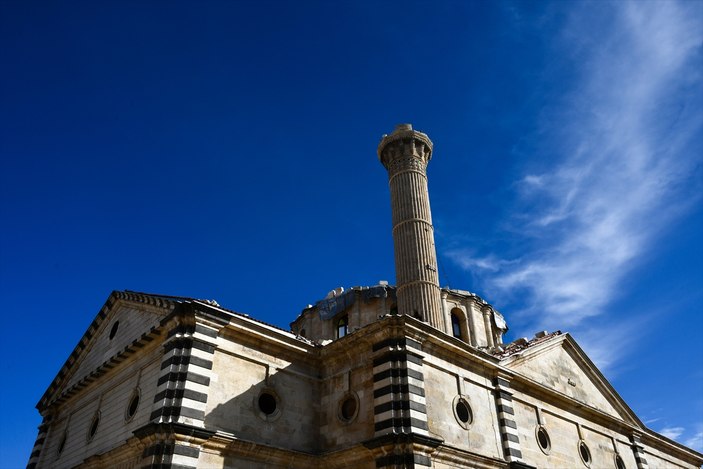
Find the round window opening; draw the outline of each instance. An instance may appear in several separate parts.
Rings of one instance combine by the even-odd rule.
[[[257,395],[255,395],[252,403],[255,413],[262,419],[268,422],[272,422],[278,419],[282,414],[283,405],[279,395],[271,388],[265,388]]]
[[[57,454],[60,455],[63,451],[64,450],[67,438],[67,431],[64,432],[59,444]]]
[[[88,437],[88,441],[92,440],[96,433],[99,425],[100,419],[100,413],[96,412],[91,423],[91,425],[89,429]]]
[[[140,399],[140,395],[138,390],[135,390],[128,404],[126,416],[126,420],[131,420],[135,415],[139,405]]]
[[[340,419],[344,422],[350,422],[356,418],[358,411],[358,398],[352,394],[348,394],[340,401],[339,410],[339,415]]]
[[[625,463],[620,455],[616,455],[615,461],[617,469],[626,469]]]
[[[581,458],[586,465],[590,465],[591,461],[591,456],[590,451],[587,446],[582,440],[579,444],[579,453]]]
[[[473,413],[471,407],[469,403],[465,398],[461,396],[457,396],[454,400],[453,404],[454,406],[454,414],[457,421],[463,428],[467,429],[472,424],[473,420]]]
[[[273,415],[277,409],[277,404],[276,399],[273,395],[267,392],[263,392],[259,397],[258,402],[259,409],[267,416]]]
[[[540,448],[546,455],[550,451],[551,445],[550,439],[548,433],[544,427],[540,426],[537,430],[537,440]]]
[[[456,412],[458,417],[461,422],[467,424],[471,422],[471,411],[466,402],[462,400],[456,404]]]
[[[119,321],[116,321],[113,325],[109,334],[109,339],[112,340],[115,336],[117,332],[119,325]]]

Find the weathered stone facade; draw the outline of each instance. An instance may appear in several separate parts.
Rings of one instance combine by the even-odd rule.
[[[287,331],[226,309],[212,301],[129,292],[113,292],[36,407],[44,417],[28,467],[139,468],[533,468],[698,468],[703,462],[703,456],[646,428],[568,334],[556,332],[504,344],[505,320],[488,303],[470,291],[440,289],[429,267],[436,264],[424,166],[410,169],[404,180],[396,175],[390,149],[427,163],[431,153],[430,138],[404,125],[382,140],[378,155],[389,170],[394,219],[394,236],[407,227],[408,233],[396,238],[396,266],[410,272],[397,288],[386,284],[334,290],[324,299],[303,310]],[[408,248],[408,239],[423,248]]]

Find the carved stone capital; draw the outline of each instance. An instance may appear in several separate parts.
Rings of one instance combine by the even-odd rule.
[[[413,130],[411,124],[399,124],[390,135],[384,135],[377,149],[379,159],[384,166],[391,174],[399,171],[403,169],[412,169],[424,172],[427,164],[431,158],[433,145],[428,136],[424,133]]]

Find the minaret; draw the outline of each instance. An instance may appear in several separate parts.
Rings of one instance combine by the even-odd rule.
[[[384,135],[378,147],[378,157],[388,172],[391,197],[392,218],[396,274],[398,313],[417,317],[438,329],[445,330],[442,312],[437,267],[437,261],[428,191],[426,168],[432,154],[432,143],[426,134],[413,130],[411,124],[399,124],[390,135]]]

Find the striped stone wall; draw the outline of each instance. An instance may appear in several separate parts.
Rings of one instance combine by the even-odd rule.
[[[640,440],[639,435],[634,434],[631,436],[632,448],[637,466],[637,469],[648,469],[648,465],[647,461],[645,457],[645,453],[644,448]]]
[[[151,424],[180,424],[203,429],[205,425],[205,412],[208,396],[208,388],[212,377],[213,357],[216,347],[217,329],[199,323],[189,324],[181,322],[170,329],[163,345],[164,354],[161,364],[161,374],[158,380],[156,393],[153,399],[153,408],[150,418]],[[200,446],[185,443],[173,437],[168,437],[161,440],[157,440],[147,447],[142,454],[142,467],[157,468],[171,467],[188,468],[197,468]]]
[[[494,384],[494,392],[499,421],[500,432],[505,459],[510,462],[516,462],[522,460],[522,453],[520,449],[520,443],[515,418],[515,414],[512,403],[513,399],[509,381],[500,377],[496,377],[493,382]]]
[[[374,426],[375,437],[382,437],[386,435],[428,435],[428,431],[424,385],[423,367],[420,343],[409,338],[391,338],[375,344],[372,348],[373,356]],[[432,467],[429,457],[415,452],[412,445],[396,445],[392,453],[376,458],[376,468],[417,467]]]

